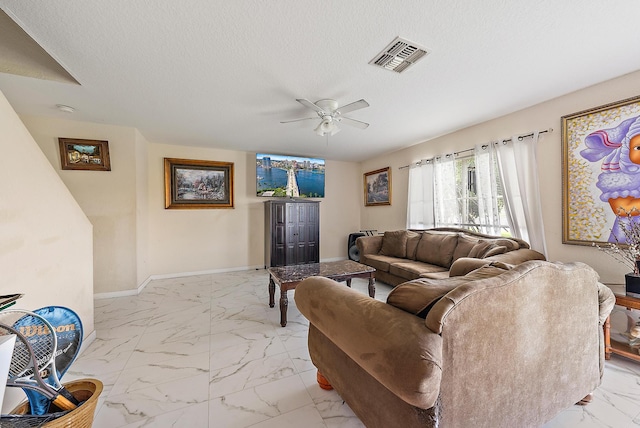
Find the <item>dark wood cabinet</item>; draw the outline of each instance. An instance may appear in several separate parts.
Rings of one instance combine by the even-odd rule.
[[[319,262],[319,201],[289,200],[280,201],[276,200],[265,201],[265,267],[282,266],[289,265],[315,263]]]

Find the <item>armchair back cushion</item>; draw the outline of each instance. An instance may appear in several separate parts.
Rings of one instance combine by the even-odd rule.
[[[452,290],[461,285],[469,282],[493,277],[505,272],[513,267],[502,263],[492,263],[481,267],[464,276],[452,277],[440,279],[422,278],[406,282],[395,287],[389,294],[386,303],[425,319],[429,311],[440,299]]]

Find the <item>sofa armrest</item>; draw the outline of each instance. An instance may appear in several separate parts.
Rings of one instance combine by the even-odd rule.
[[[311,277],[300,283],[295,289],[295,301],[299,310],[315,327],[376,380],[407,403],[420,408],[430,408],[434,405],[439,394],[442,371],[442,338],[428,329],[422,319],[329,279],[321,277]]]
[[[612,311],[616,301],[615,296],[611,289],[598,281],[598,289],[599,311],[599,324],[602,326]]]
[[[360,255],[371,254],[378,254],[382,247],[383,235],[376,235],[374,236],[363,236],[356,239],[356,245],[359,251]]]

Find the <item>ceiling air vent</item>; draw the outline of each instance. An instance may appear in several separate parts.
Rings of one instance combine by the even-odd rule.
[[[427,49],[407,40],[398,37],[392,42],[381,52],[374,57],[369,63],[370,64],[400,73],[404,71],[420,59],[430,53]]]

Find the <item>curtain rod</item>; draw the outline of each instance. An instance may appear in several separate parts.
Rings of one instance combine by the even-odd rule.
[[[456,156],[463,153],[470,152],[476,150],[473,148],[471,148],[452,153]],[[518,141],[522,141],[525,138],[533,136],[534,132],[518,136]],[[410,167],[413,165],[420,165],[423,160],[407,165],[399,167],[398,169],[405,169]],[[540,134],[553,132],[553,128],[548,129],[537,132]],[[495,143],[497,144],[501,142],[504,144],[512,140],[512,138],[507,138],[509,139],[504,139]],[[433,157],[429,159],[424,160],[429,161],[436,159]],[[483,148],[488,146],[488,144],[482,146]]]

